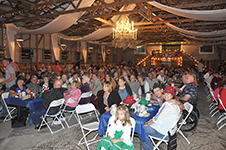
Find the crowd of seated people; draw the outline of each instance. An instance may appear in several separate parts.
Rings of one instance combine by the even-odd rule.
[[[114,104],[119,105],[120,102],[133,94],[142,95],[148,92],[153,92],[156,99],[160,105],[163,105],[165,99],[162,94],[165,88],[169,85],[173,86],[172,82],[177,82],[182,85],[174,89],[180,94],[175,97],[183,102],[181,103],[177,101],[173,104],[181,106],[185,101],[191,102],[197,95],[197,88],[196,84],[197,72],[194,68],[171,67],[163,66],[158,67],[152,66],[142,66],[110,63],[105,65],[91,64],[84,67],[76,66],[70,63],[64,66],[60,66],[58,60],[53,67],[42,64],[38,71],[35,66],[32,72],[20,72],[17,74],[25,79],[23,84],[31,91],[45,92],[46,90],[50,91],[54,89],[53,85],[55,80],[60,79],[62,83],[61,87],[65,89],[68,93],[64,97],[68,100],[68,96],[76,101],[77,97],[72,94],[76,93],[80,96],[82,93],[91,92],[92,94],[91,98],[82,99],[74,104],[73,107],[77,107],[77,103],[84,104],[91,102],[98,108],[101,114],[111,109],[111,105]],[[225,84],[219,84],[224,81],[221,76],[223,72],[214,72],[210,69],[205,69],[203,73],[205,81],[212,85],[214,89],[218,89],[218,93],[221,89],[225,89]],[[224,67],[226,64],[221,64],[220,68]],[[81,92],[68,92],[75,90]],[[0,79],[5,78],[0,74]],[[224,90],[222,90],[222,95],[223,97]],[[36,121],[38,125],[40,120]],[[77,83],[81,83],[78,87]]]

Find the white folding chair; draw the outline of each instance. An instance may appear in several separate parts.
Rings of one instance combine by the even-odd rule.
[[[166,133],[165,133],[163,138],[162,139],[149,135],[148,135],[151,140],[153,144],[154,148],[153,150],[158,149],[159,150],[159,148],[158,148],[161,143],[163,142],[168,145],[168,140],[165,138],[168,136],[168,132],[172,135],[176,134],[177,128],[177,123],[179,119],[179,117],[171,126],[169,131]],[[156,145],[154,139],[159,141],[157,143]]]
[[[45,114],[41,116],[42,120],[41,124],[38,130],[39,132],[41,128],[41,127],[45,125],[47,126],[51,133],[52,134],[60,131],[64,129],[64,127],[61,121],[58,117],[59,115],[60,117],[61,112],[60,108],[59,110],[56,114],[52,115],[50,115],[48,114],[51,108],[54,107],[61,107],[64,102],[64,98],[60,98],[62,99],[55,100],[51,102]],[[61,128],[53,132],[49,125],[49,123],[52,123],[54,121],[59,121],[61,126]],[[46,121],[47,117],[50,117],[54,119],[51,121],[47,121],[47,119]]]
[[[132,133],[130,139],[132,141],[133,141],[134,133],[136,123],[134,119],[135,118],[130,117],[130,120],[132,124]],[[109,119],[107,129],[105,136],[107,137],[108,135],[108,128],[110,127],[113,122],[114,124],[114,120],[117,118],[115,116],[111,116]]]
[[[180,124],[180,125],[177,130],[177,132],[179,132],[184,139],[188,142],[189,145],[190,143],[188,139],[187,139],[181,130],[181,128],[186,122],[186,121],[193,109],[193,105],[187,102],[185,103],[184,104],[185,110],[187,110],[188,114],[186,116],[182,121]]]
[[[75,113],[75,109],[77,108],[75,108],[72,110],[66,110],[66,108],[67,104],[76,102],[72,99],[69,99],[66,104],[62,110],[61,118],[64,118],[61,120],[65,121],[66,124],[68,128],[74,127],[74,126],[78,125],[78,123],[72,124],[74,125],[69,125],[69,122],[71,119],[73,115],[76,121],[78,120],[78,119]],[[83,92],[79,98],[78,103],[80,102],[81,98],[86,98],[91,97],[92,93],[88,92],[84,93]],[[64,117],[63,114],[64,113],[70,113],[70,116],[68,117]]]
[[[89,145],[99,141],[100,140],[95,140],[98,135],[98,134],[95,135],[93,139],[89,140],[87,140],[86,136],[89,136],[87,135],[94,131],[97,131],[99,126],[99,119],[95,108],[93,104],[89,103],[88,104],[80,105],[79,104],[76,108],[76,112],[78,120],[82,133],[83,136],[79,142],[78,145],[82,144],[86,144],[87,149],[89,150]],[[79,115],[84,113],[88,113],[89,112],[94,112],[96,116],[97,121],[94,121],[90,123],[82,124],[81,120],[79,116]],[[88,132],[85,134],[84,130]],[[84,139],[84,142],[81,141]]]
[[[3,102],[2,106],[3,104],[6,108],[8,114],[7,115],[3,121],[4,122],[11,120],[12,116],[11,113],[12,115],[12,113],[16,108],[17,107],[9,106],[6,104],[6,99],[8,99],[9,92],[4,92],[6,93],[2,93],[1,97]]]
[[[209,106],[210,113],[209,113],[211,116],[212,117],[219,112],[218,107],[219,103],[218,105],[218,101],[215,97],[212,90],[211,92],[210,90],[210,93],[212,97],[213,100],[212,101],[210,105]]]
[[[219,102],[222,106],[225,112],[218,118],[219,120],[216,125],[219,125],[222,121],[226,119],[226,110],[225,106],[224,106],[222,101],[220,97],[220,92],[218,95],[218,100]],[[226,125],[226,123],[225,123],[219,127],[218,130],[219,130],[224,126]]]

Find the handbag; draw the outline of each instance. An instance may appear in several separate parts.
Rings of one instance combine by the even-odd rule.
[[[167,147],[167,150],[176,150],[177,148],[177,133],[176,133],[173,135],[172,135],[168,132],[169,139]]]

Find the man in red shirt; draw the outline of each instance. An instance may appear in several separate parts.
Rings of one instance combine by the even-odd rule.
[[[54,66],[53,65],[53,70],[56,72],[57,76],[60,76],[60,70],[59,61],[57,59]]]

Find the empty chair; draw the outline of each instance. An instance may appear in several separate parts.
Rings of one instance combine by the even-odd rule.
[[[2,97],[3,104],[1,105],[5,105],[6,109],[8,114],[7,115],[3,121],[3,122],[8,121],[12,119],[12,113],[16,108],[17,107],[9,106],[7,105],[5,99],[8,99],[9,92],[4,92],[6,93],[2,93],[1,97]]]
[[[89,103],[88,104],[80,105],[79,104],[76,108],[76,112],[78,120],[82,133],[83,136],[79,142],[78,145],[82,144],[86,144],[87,149],[89,150],[89,145],[99,141],[100,140],[95,140],[98,135],[98,134],[95,135],[93,139],[89,140],[87,140],[87,137],[91,132],[96,131],[98,130],[99,124],[99,119],[95,108],[93,104]],[[94,112],[94,113],[96,117],[96,121],[94,121],[89,123],[83,124],[79,116],[79,115],[84,113],[88,113],[89,112]],[[87,133],[84,132],[87,131]],[[84,142],[81,141],[84,140]]]
[[[61,112],[60,108],[59,110],[56,114],[50,115],[48,114],[51,108],[54,107],[62,106],[62,105],[64,102],[64,98],[60,98],[62,99],[55,100],[51,102],[45,114],[41,116],[42,120],[42,121],[38,130],[39,132],[41,128],[41,127],[45,125],[47,126],[51,133],[52,134],[60,131],[64,129],[64,127],[61,121],[58,116],[60,116]],[[52,130],[50,126],[49,127],[49,123],[52,123],[54,121],[58,121],[60,122],[61,128],[59,130],[53,131]],[[53,121],[47,121],[47,117],[49,117],[53,118]]]

